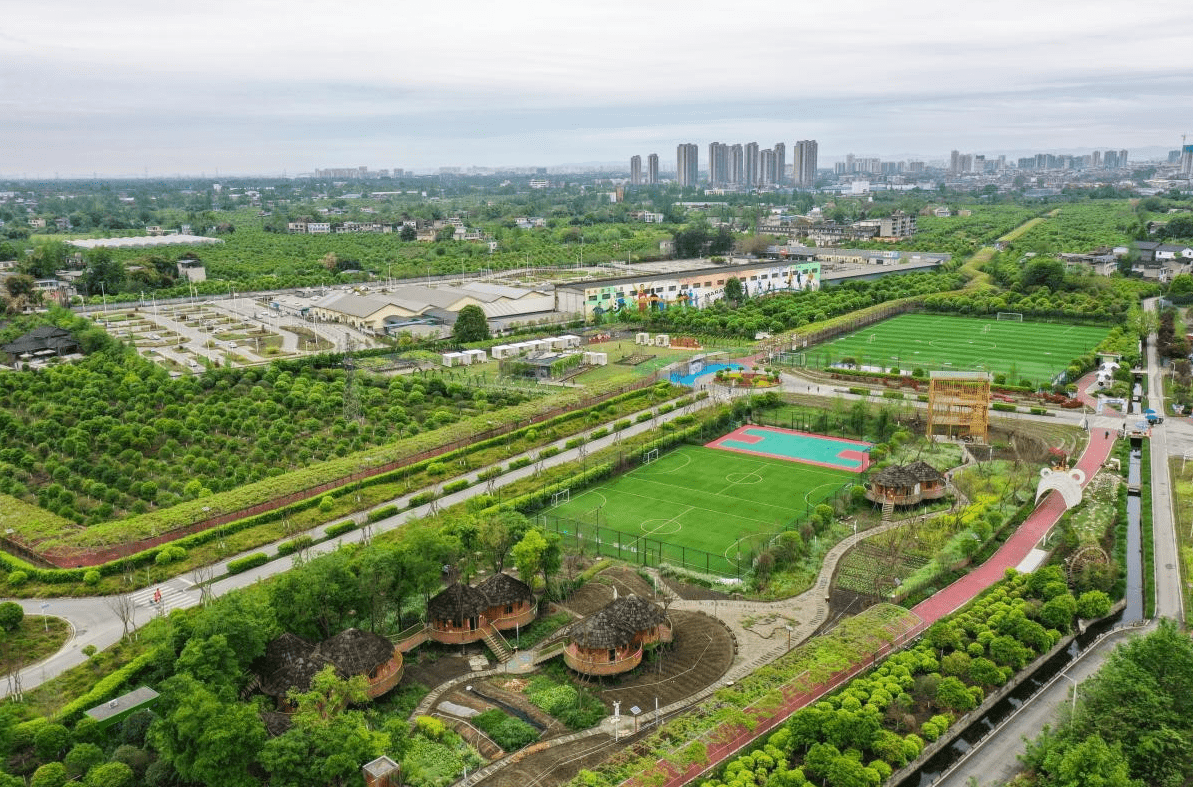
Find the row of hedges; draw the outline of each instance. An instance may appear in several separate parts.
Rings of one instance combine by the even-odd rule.
[[[128,568],[139,568],[154,564],[161,550],[176,546],[189,549],[216,541],[241,531],[282,520],[318,505],[322,496],[317,496],[177,539],[164,546],[139,552],[124,558],[89,568],[64,569],[39,567],[0,550],[0,563],[8,572],[23,572],[28,580],[54,584],[70,584],[84,581],[87,571],[98,571],[102,577],[116,575]],[[353,492],[359,487],[398,481],[424,470],[433,462],[449,462],[523,436],[531,429],[545,429],[585,416],[594,409],[648,395],[649,387],[620,394],[584,410],[579,410],[441,455],[430,458],[329,491],[327,495],[336,497]],[[424,504],[435,498],[434,492],[414,496],[410,501],[411,507]],[[528,465],[533,461],[527,458],[520,465],[516,459],[510,462],[509,469]],[[487,479],[501,474],[501,468],[496,466],[485,473]],[[249,486],[268,485],[280,479],[272,478]],[[244,487],[222,495],[233,495],[250,487]],[[201,502],[212,500],[204,497]]]
[[[152,649],[131,660],[128,664],[101,678],[87,693],[68,703],[58,712],[57,717],[64,724],[70,724],[78,720],[87,709],[94,707],[117,696],[125,690],[141,672],[149,668],[161,655],[157,649]]]
[[[494,413],[484,414],[432,432],[427,432],[390,444],[271,477],[225,492],[177,504],[169,508],[93,526],[81,531],[76,529],[63,538],[48,539],[38,544],[41,551],[63,546],[71,549],[104,547],[111,545],[113,530],[118,530],[121,544],[193,526],[197,523],[316,488],[322,485],[339,482],[356,487],[398,481],[426,469],[431,462],[452,462],[469,454],[520,439],[531,429],[546,430],[588,415],[592,411],[606,406],[649,396],[654,387],[646,386],[609,397],[587,407],[574,409],[535,424],[534,418],[542,413],[541,402],[519,405],[500,412],[502,420],[529,425],[479,442],[469,442],[470,437],[490,430]],[[464,443],[459,448],[357,481],[347,480],[359,473],[363,456],[367,453],[373,465],[399,462],[454,442]],[[553,400],[552,409],[567,405],[565,401]],[[342,488],[328,492],[334,495],[345,493]],[[571,399],[583,401],[578,394]],[[680,393],[668,387],[668,393]]]

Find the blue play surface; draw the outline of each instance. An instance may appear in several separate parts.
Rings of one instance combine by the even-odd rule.
[[[695,374],[681,376],[673,372],[670,378],[670,382],[677,384],[688,386],[693,386],[697,378],[710,374],[715,374],[716,371],[723,369],[736,369],[741,365],[735,364],[729,364],[713,363],[705,366],[702,370]]]

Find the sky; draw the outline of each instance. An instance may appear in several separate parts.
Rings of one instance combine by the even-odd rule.
[[[952,149],[990,155],[1123,149],[1173,150],[1193,127],[1193,4],[1185,0],[1004,0],[999,2],[836,0],[832,2],[623,0],[457,0],[449,4],[403,0],[360,0],[354,3],[254,0],[163,3],[158,0],[42,0],[9,5],[0,28],[0,177],[293,174],[334,166],[428,170],[443,166],[548,166],[592,162],[622,162],[657,151],[663,171],[674,169],[677,143],[697,142],[703,167],[709,143],[819,141],[820,165],[846,155],[945,160]]]

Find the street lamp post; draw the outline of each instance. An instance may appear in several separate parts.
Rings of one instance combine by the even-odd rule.
[[[1071,722],[1075,717],[1076,705],[1078,697],[1078,690],[1079,682],[1075,679],[1062,672],[1061,671],[1060,676],[1073,683],[1073,694],[1071,710]]]

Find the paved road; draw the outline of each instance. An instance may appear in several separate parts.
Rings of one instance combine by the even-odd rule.
[[[1181,419],[1166,419],[1165,423],[1152,429],[1150,442],[1152,512],[1153,522],[1156,615],[1174,619],[1183,624],[1185,615],[1180,570],[1179,551],[1176,538],[1173,512],[1174,498],[1168,462],[1169,453],[1168,440],[1170,430],[1175,430],[1178,436],[1184,434],[1188,425]],[[1147,351],[1149,403],[1160,414],[1166,413],[1162,382],[1162,376],[1166,370],[1160,364],[1156,349],[1157,337],[1153,334],[1148,343]],[[1147,308],[1154,306],[1154,298]]]
[[[1129,638],[1151,630],[1150,627],[1119,629],[1102,638],[1079,656],[1077,660],[1043,687],[948,771],[935,783],[934,787],[971,787],[970,779],[975,779],[978,787],[989,787],[1006,783],[1022,769],[1018,757],[1025,752],[1024,738],[1035,738],[1046,724],[1054,725],[1063,713],[1071,713],[1072,686],[1082,683],[1096,672],[1115,648]]]

